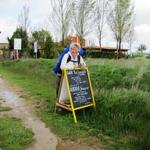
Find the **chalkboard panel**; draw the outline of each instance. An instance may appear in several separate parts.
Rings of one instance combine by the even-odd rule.
[[[74,107],[75,108],[83,106],[90,104],[94,103],[93,102],[90,86],[88,77],[87,70],[85,69],[78,70],[78,69],[76,70],[68,70],[66,71],[67,73],[68,80],[71,94]]]

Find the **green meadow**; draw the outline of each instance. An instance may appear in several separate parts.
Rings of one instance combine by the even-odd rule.
[[[0,148],[2,148],[2,150],[20,150],[25,149],[28,145],[32,143],[33,139],[33,134],[31,130],[29,129],[25,129],[22,125],[20,120],[16,118],[8,117],[0,117]]]
[[[118,60],[108,59],[87,59],[85,60],[88,66],[90,72],[96,104],[96,112],[91,108],[77,111],[78,124],[74,124],[72,114],[66,111],[58,113],[54,113],[56,100],[55,95],[55,76],[52,69],[56,61],[55,59],[30,59],[15,61],[4,61],[0,63],[0,72],[5,78],[18,85],[24,88],[24,89],[29,95],[25,97],[32,99],[36,107],[37,112],[41,119],[56,133],[63,139],[68,139],[75,140],[81,139],[84,143],[88,142],[91,137],[95,137],[98,142],[102,144],[102,149],[107,150],[113,149],[120,150],[146,150],[150,149],[150,78],[150,60],[141,58],[137,59],[122,59]]]
[[[14,118],[16,117],[1,116],[1,113],[6,112],[8,112],[12,110],[10,107],[3,106],[2,103],[3,99],[1,97],[0,99],[0,149],[5,150],[21,150],[27,148],[33,141],[33,134],[31,130],[24,127],[20,119]]]
[[[22,124],[21,120],[13,117],[4,116],[0,116],[0,149],[5,150],[20,150],[24,149],[30,144],[33,142],[33,134],[31,130],[31,129],[24,128],[24,126]],[[2,106],[1,101],[0,103],[0,115],[2,111],[3,112],[10,111],[11,109],[12,108]],[[2,100],[1,97],[0,100]]]

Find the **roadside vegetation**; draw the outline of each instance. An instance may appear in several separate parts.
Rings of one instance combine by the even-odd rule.
[[[0,148],[4,149],[5,150],[18,150],[25,149],[26,146],[30,144],[34,140],[32,139],[33,135],[30,129],[25,129],[22,125],[20,120],[16,118],[8,117],[0,117]]]
[[[29,129],[24,128],[21,122],[21,120],[13,117],[4,116],[0,116],[0,149],[5,150],[18,150],[25,149],[28,145],[32,143],[33,139],[33,134],[31,130]],[[9,111],[12,109],[8,107],[3,107],[0,102],[0,112]]]
[[[29,98],[34,100],[38,113],[42,120],[64,139],[68,139],[75,140],[80,139],[85,142],[92,137],[96,137],[98,142],[103,143],[102,149],[109,150],[110,147],[119,150],[146,150],[150,149],[150,137],[149,133],[150,125],[150,83],[149,85],[150,77],[150,60],[141,58],[139,59],[124,60],[122,59],[118,60],[98,59],[87,59],[86,61],[88,65],[91,76],[96,103],[96,111],[89,109],[77,111],[78,124],[74,124],[72,114],[65,111],[59,114],[54,112],[56,99],[55,98],[55,76],[52,71],[52,68],[57,60],[36,59],[36,60],[31,59],[16,61],[5,61],[0,63],[0,73],[6,78],[23,87],[29,94]]]

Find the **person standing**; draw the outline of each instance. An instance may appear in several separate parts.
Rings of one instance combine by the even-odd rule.
[[[80,48],[78,44],[71,44],[70,49],[70,51],[69,52],[65,54],[63,58],[60,66],[61,70],[68,69],[73,69],[79,67],[85,67],[86,65],[83,59],[79,54],[79,50]]]
[[[70,46],[70,50],[63,56],[60,66],[60,68],[63,72],[64,69],[72,69],[80,67],[86,67],[86,64],[83,59],[82,56],[79,55],[80,46],[79,45],[74,43],[75,44],[71,44]],[[57,75],[56,84],[56,96],[58,99],[58,93],[60,84],[61,74],[59,74]]]

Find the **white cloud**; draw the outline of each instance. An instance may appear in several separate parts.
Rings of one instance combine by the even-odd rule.
[[[29,17],[31,24],[30,22],[31,29],[34,27],[44,27],[42,28],[46,27],[46,23],[45,23],[48,17],[48,15],[50,7],[49,0],[12,0],[0,0],[0,9],[2,13],[0,13],[0,31],[2,32],[0,35],[0,42],[4,42],[8,41],[6,39],[7,37],[12,35],[12,34],[15,30],[18,24],[18,17],[20,14],[22,9],[25,4],[29,7]]]
[[[48,28],[49,25],[47,21],[50,10],[50,0],[0,0],[0,12],[1,10],[0,17],[0,31],[3,31],[0,35],[0,42],[8,41],[5,39],[12,34],[16,28],[18,20],[18,16],[21,12],[21,10],[24,4],[28,5],[30,10],[29,15],[31,23],[32,24],[30,24],[32,28],[37,28],[39,27]],[[135,27],[136,36],[135,34],[135,43],[136,47],[140,44],[142,43],[147,45],[150,49],[150,6],[150,0],[133,0],[135,4],[135,12],[136,16]],[[114,43],[112,43],[113,38],[111,32],[107,31],[106,34],[103,45],[114,45]],[[88,38],[92,40],[92,38],[95,42],[96,38],[96,35],[92,36]]]
[[[135,27],[135,31],[136,35],[135,34],[136,38],[135,36],[136,41],[134,41],[138,44],[136,45],[145,44],[148,48],[149,51],[150,49],[150,25],[146,24],[143,24]]]
[[[145,34],[150,36],[150,25],[144,24],[140,25],[135,27],[135,31],[140,34]]]
[[[0,37],[0,42],[7,42],[7,37],[10,37],[12,34],[12,30],[13,32],[16,28],[16,24],[15,20],[14,20],[10,18],[6,20],[0,20],[0,28],[1,32]]]
[[[149,12],[150,8],[150,1],[148,0],[135,0],[135,6],[136,20],[136,24],[139,24],[137,25],[142,24],[150,24],[150,10]]]
[[[143,12],[141,11],[146,11],[150,9],[150,1],[148,0],[135,0],[135,10],[138,11]]]

